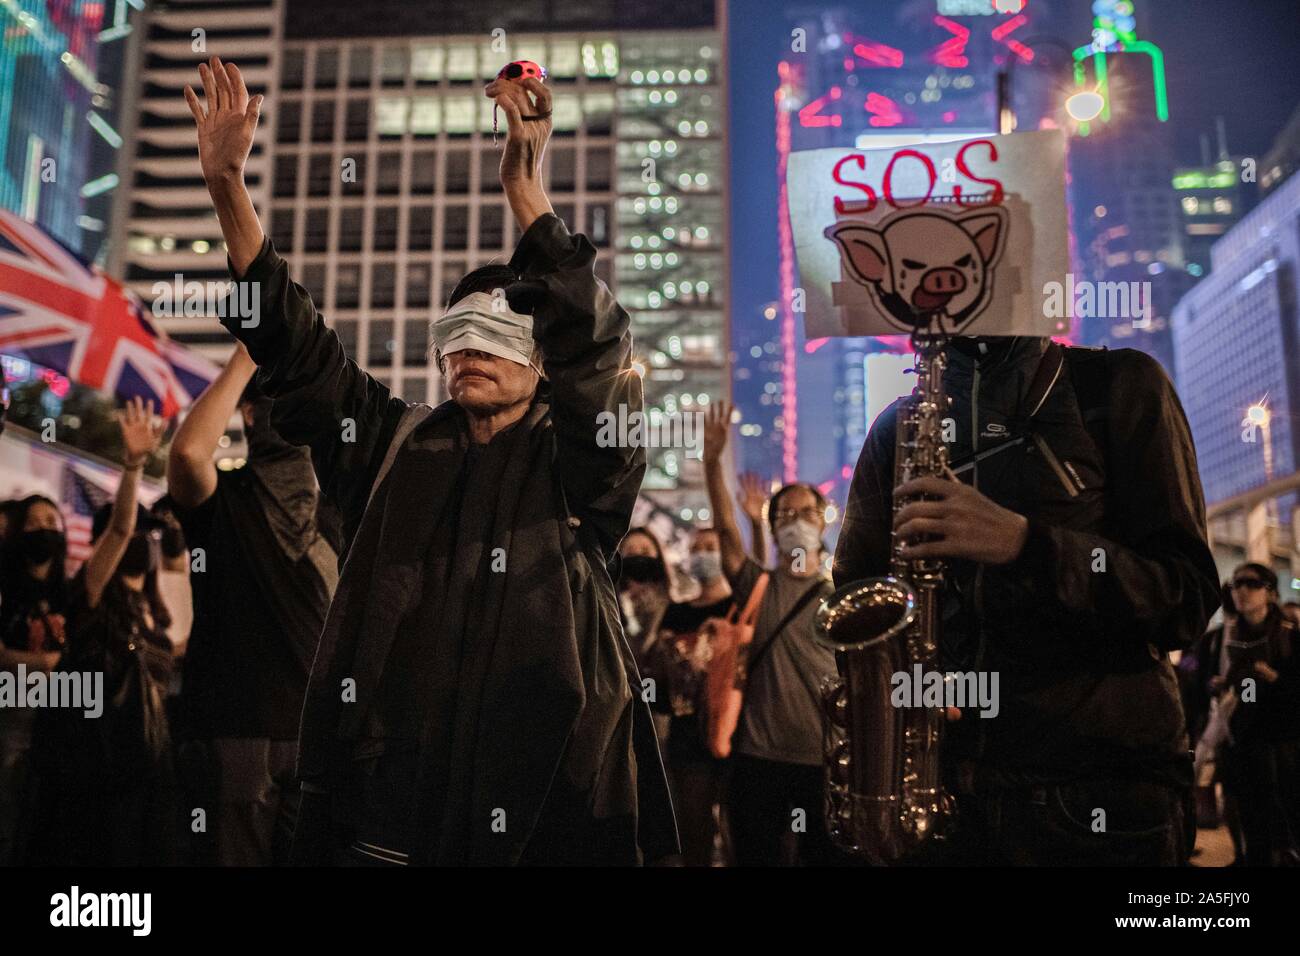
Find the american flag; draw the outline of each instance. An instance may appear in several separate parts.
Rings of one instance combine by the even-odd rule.
[[[0,210],[0,351],[57,371],[82,385],[127,397],[150,399],[163,417],[171,418],[216,377],[217,367],[168,339],[148,321],[138,301],[118,283],[94,268],[34,225],[5,210]]]
[[[67,547],[67,562],[69,574],[90,556],[93,518],[95,511],[112,499],[111,494],[79,474],[74,464],[69,463],[64,467],[61,494],[61,501],[64,517]]]

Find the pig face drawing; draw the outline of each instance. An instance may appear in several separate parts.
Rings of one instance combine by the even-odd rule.
[[[961,214],[930,208],[919,210],[903,210],[874,225],[845,220],[827,228],[824,234],[838,244],[844,275],[867,288],[884,313],[903,331],[928,327],[937,320],[944,331],[955,334],[979,314],[991,299],[995,269],[1005,246],[1008,218],[1005,208],[993,207]]]

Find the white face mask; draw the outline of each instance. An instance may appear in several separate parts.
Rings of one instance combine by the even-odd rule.
[[[711,582],[722,575],[721,553],[717,551],[700,551],[690,554],[690,571],[693,577],[703,583]]]
[[[812,561],[819,554],[821,543],[821,529],[816,525],[801,518],[780,526],[774,531],[778,548],[782,556],[790,556],[796,554],[796,549],[800,549],[805,557]]]

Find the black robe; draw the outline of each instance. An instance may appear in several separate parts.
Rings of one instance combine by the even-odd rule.
[[[390,449],[401,422],[416,412],[354,364],[268,241],[242,280],[258,283],[259,320],[247,329],[237,315],[224,321],[260,365],[259,384],[275,401],[272,424],[287,441],[310,446],[322,490],[342,511],[347,554],[313,666],[303,717],[298,768],[308,805],[327,807],[331,821],[300,823],[301,860],[325,861],[338,843],[366,827],[349,795],[377,757],[413,748],[421,792],[405,795],[419,819],[411,862],[436,864],[639,863],[676,853],[677,839],[663,769],[632,656],[622,633],[609,565],[628,526],[646,463],[642,448],[602,447],[596,441],[598,413],[643,407],[640,380],[630,369],[629,317],[594,274],[595,248],[547,214],[525,232],[510,264],[523,279],[505,290],[512,309],[531,313],[549,381],[495,453],[501,469],[494,493],[461,486],[468,445],[464,412],[451,401],[433,410]]]

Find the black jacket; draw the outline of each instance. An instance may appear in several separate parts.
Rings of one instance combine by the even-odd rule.
[[[949,461],[988,498],[1029,518],[1029,537],[1021,557],[1005,567],[950,561],[945,583],[941,653],[944,669],[995,671],[999,678],[1000,714],[983,720],[973,712],[951,726],[945,742],[947,758],[974,768],[978,778],[992,785],[1110,775],[1185,780],[1190,767],[1177,684],[1166,652],[1187,646],[1201,633],[1218,603],[1217,573],[1206,542],[1203,498],[1190,433],[1173,386],[1156,362],[1141,352],[1065,349],[1059,375],[1032,416],[1029,393],[1048,340],[1021,337],[1000,342],[978,361],[952,347],[944,380],[957,430]],[[897,403],[881,415],[870,431],[855,472],[833,570],[837,585],[888,572]],[[975,452],[986,452],[1006,442],[1008,448],[961,470]],[[1048,379],[1042,379],[1032,399],[1036,404]]]
[[[1254,700],[1239,702],[1231,721],[1231,732],[1235,743],[1292,741],[1300,738],[1300,635],[1296,626],[1275,604],[1259,628],[1249,628],[1238,619],[1232,627],[1239,642],[1260,642],[1258,647],[1244,650],[1225,675],[1225,687],[1234,687],[1242,694],[1244,678],[1254,679]],[[1214,695],[1209,681],[1220,673],[1222,651],[1226,628],[1221,626],[1206,633],[1189,656],[1189,665],[1194,671],[1191,696],[1197,714],[1208,714],[1210,700]],[[1255,673],[1253,665],[1256,660],[1267,662],[1278,674],[1278,679],[1271,684]]]
[[[286,441],[310,445],[322,490],[342,511],[347,556],[315,659],[303,715],[298,769],[311,805],[325,803],[344,833],[365,827],[348,795],[379,760],[416,746],[437,755],[436,786],[414,796],[426,814],[409,854],[414,862],[450,864],[634,863],[676,852],[676,834],[648,708],[620,624],[608,566],[628,525],[645,467],[644,449],[597,444],[597,414],[621,405],[641,409],[640,378],[630,373],[629,317],[593,272],[595,248],[548,214],[527,229],[510,264],[523,279],[505,290],[513,309],[532,313],[549,380],[524,419],[505,437],[509,451],[498,483],[458,488],[468,453],[464,413],[451,401],[434,410],[403,438],[372,500],[370,492],[402,419],[413,410],[350,361],[303,289],[289,281],[285,264],[267,244],[244,278],[260,284],[261,323],[246,330],[237,317],[225,321],[260,365],[259,384],[276,400],[271,422]],[[412,695],[406,661],[420,661],[432,684]],[[402,703],[437,695],[437,722]],[[503,573],[477,573],[494,547],[505,549]],[[300,861],[327,859],[328,847],[294,847]],[[464,537],[476,515],[494,515],[483,536]],[[447,649],[452,660],[421,658],[430,648]],[[318,822],[308,821],[298,841],[311,843]],[[443,635],[451,614],[467,624]],[[390,808],[412,796],[389,794]],[[340,701],[350,683],[354,700]]]

